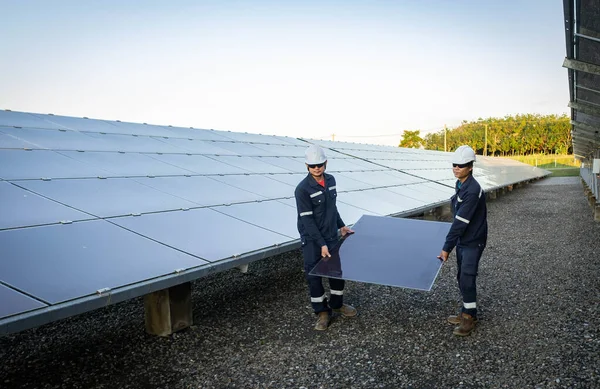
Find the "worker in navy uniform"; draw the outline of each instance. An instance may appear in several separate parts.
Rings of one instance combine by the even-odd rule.
[[[457,268],[457,278],[463,303],[460,313],[447,319],[448,323],[457,325],[452,333],[458,336],[468,336],[474,329],[477,321],[476,282],[479,262],[486,245],[488,231],[485,195],[479,184],[473,177],[473,164],[476,160],[475,153],[471,147],[464,145],[457,148],[452,158],[453,173],[457,179],[455,190],[455,195],[451,197],[451,202],[454,218],[441,252],[438,258],[446,262],[450,253],[456,246]]]
[[[308,274],[322,258],[326,259],[331,257],[330,250],[338,243],[339,235],[344,236],[354,232],[345,225],[338,212],[336,205],[336,182],[333,176],[325,173],[327,165],[327,159],[323,149],[316,145],[311,145],[306,151],[305,161],[309,174],[296,186],[295,195],[298,214],[297,224],[301,239],[305,274],[309,289],[312,307],[317,317],[316,330],[322,331],[328,328],[331,318],[332,312],[338,313],[345,317],[351,317],[356,316],[357,312],[355,308],[343,303],[344,280],[329,278],[330,294],[330,300],[326,296],[321,277]]]

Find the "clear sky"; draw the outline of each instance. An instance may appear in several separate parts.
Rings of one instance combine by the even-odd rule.
[[[282,1],[176,0],[168,1],[82,0],[0,0],[0,109],[181,126],[329,139],[336,133],[336,140],[397,145],[403,130],[431,131],[456,126],[463,120],[522,113],[559,114],[567,112],[568,96],[567,70],[561,67],[565,54],[562,2],[557,0],[508,0]]]

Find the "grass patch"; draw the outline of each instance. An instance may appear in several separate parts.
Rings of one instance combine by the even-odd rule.
[[[575,176],[579,176],[580,174],[580,169],[578,168],[566,167],[568,168],[547,168],[545,169],[553,173],[550,177],[560,177]]]
[[[580,167],[580,162],[574,159],[573,155],[544,155],[538,154],[534,155],[521,156],[517,155],[513,156],[507,156],[506,158],[513,159],[518,161],[545,169],[567,167]]]
[[[579,168],[571,165],[559,163],[544,163],[546,164],[541,164],[537,167],[548,170],[557,169],[574,169],[579,170]]]

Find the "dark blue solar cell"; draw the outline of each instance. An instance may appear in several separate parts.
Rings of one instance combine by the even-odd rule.
[[[289,171],[280,167],[266,163],[257,158],[248,157],[226,156],[211,156],[210,158],[220,162],[240,168],[252,173],[288,173]]]
[[[6,180],[29,179],[54,178],[72,178],[105,176],[107,172],[99,168],[65,156],[53,151],[39,150],[20,150],[0,149],[0,177]]]
[[[95,220],[63,225],[56,225],[0,231],[0,280],[39,299],[53,304],[93,294],[101,289],[119,287],[173,273],[178,269],[185,269],[206,264],[203,260],[191,256],[148,239],[103,220]]]
[[[192,139],[172,138],[154,137],[152,138],[179,148],[184,152],[192,154],[215,155],[238,155],[236,151],[231,151],[227,148],[220,147],[228,142],[216,142]]]
[[[186,153],[186,150],[160,141],[156,138],[141,136],[113,134],[89,133],[84,134],[91,138],[92,142],[75,150],[94,151],[108,151],[131,152],[164,153]]]
[[[126,217],[116,218],[111,221],[115,223],[149,238],[192,254],[212,262],[223,259],[278,245],[290,241],[290,237],[264,229],[223,214],[208,208],[200,208],[187,211],[178,211],[147,214],[137,217]]]
[[[145,154],[137,153],[95,152],[60,151],[59,153],[73,159],[107,171],[102,176],[107,177],[153,176],[178,175],[192,174],[192,172],[152,158]]]
[[[300,147],[288,145],[268,144],[254,144],[253,146],[260,149],[265,150],[270,153],[265,155],[270,155],[282,157],[299,157],[304,158],[305,154],[306,147]]]
[[[213,130],[190,128],[175,127],[167,126],[168,130],[171,135],[166,136],[190,139],[206,140],[213,141],[231,141],[231,138],[224,137],[218,134]]]
[[[3,128],[2,132],[15,138],[22,140],[31,144],[28,148],[37,149],[64,150],[86,150],[94,148],[98,146],[94,144],[95,140],[83,133],[75,131],[71,131],[47,129],[17,128]]]
[[[255,193],[270,199],[278,198],[282,198],[294,196],[295,187],[270,178],[272,175],[266,176],[254,174],[250,175],[239,175],[213,176],[210,178],[224,183],[230,185],[230,192],[238,192],[231,189],[233,188],[239,188],[245,191]]]
[[[44,115],[22,112],[16,112],[12,111],[0,110],[0,126],[17,127],[44,128],[60,129],[61,127],[58,125],[45,120],[43,119],[49,115]]]
[[[438,257],[451,223],[364,215],[353,227],[355,233],[343,240],[328,261],[321,260],[310,274],[341,279],[422,290],[430,290],[442,264]]]
[[[22,139],[16,137],[12,135],[6,134],[2,132],[3,127],[0,127],[0,149],[28,149],[35,148],[35,145]]]
[[[214,176],[225,179],[222,183],[210,177],[200,176],[193,176],[191,177],[167,177],[145,178],[136,178],[135,181],[147,186],[157,189],[160,193],[167,193],[179,198],[193,202],[195,207],[202,206],[228,205],[234,203],[251,202],[265,199],[264,195],[251,192],[247,190],[240,190],[226,183],[228,176]]]
[[[19,292],[0,284],[0,319],[10,316],[41,308],[46,307],[46,305]]]
[[[46,224],[51,224],[66,221],[93,219],[95,217],[73,209],[25,190],[7,182],[0,182],[0,229],[12,228]]]
[[[106,121],[112,125],[112,127],[103,129],[104,130],[100,132],[119,134],[139,135],[152,136],[174,136],[174,133],[165,127],[163,126],[146,124],[138,123],[132,123],[116,121]]]
[[[247,143],[235,142],[214,142],[214,146],[228,151],[230,152],[224,153],[213,153],[219,155],[227,155],[250,156],[276,156],[276,154],[267,150],[259,148]]]
[[[226,174],[241,174],[248,173],[248,171],[201,155],[173,154],[146,154],[150,157],[158,160],[189,171],[193,174],[211,175]]]
[[[284,234],[292,240],[298,238],[298,231],[296,226],[297,218],[296,206],[290,206],[277,201],[263,201],[258,203],[250,203],[216,207],[212,208],[217,211],[233,217],[280,234]],[[266,215],[277,215],[277,217],[269,217]]]
[[[108,217],[195,207],[196,204],[179,197],[168,194],[142,184],[133,179],[121,178],[110,178],[108,179],[78,179],[45,181],[39,180],[19,181],[18,185],[41,195],[85,212],[101,217]]]
[[[101,132],[114,132],[115,126],[109,122],[98,119],[91,119],[74,117],[51,115],[40,115],[47,121],[58,125],[63,128],[78,131]]]
[[[307,168],[305,165],[304,158],[282,157],[253,157],[256,159],[265,163],[279,167],[284,169],[290,172],[307,174]]]

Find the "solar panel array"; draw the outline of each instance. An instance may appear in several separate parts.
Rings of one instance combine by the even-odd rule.
[[[60,318],[59,310],[66,310],[62,317],[98,307],[98,301],[115,302],[116,291],[126,291],[120,299],[129,298],[183,282],[205,274],[296,247],[298,242],[294,189],[305,175],[304,152],[308,143],[319,143],[328,150],[328,172],[335,174],[339,194],[338,207],[346,223],[351,225],[363,215],[401,215],[425,209],[447,201],[453,190],[454,182],[447,153],[254,134],[122,122],[8,111],[0,111],[0,302],[0,334]],[[543,176],[545,171],[509,160],[482,157],[474,172],[485,190]]]

